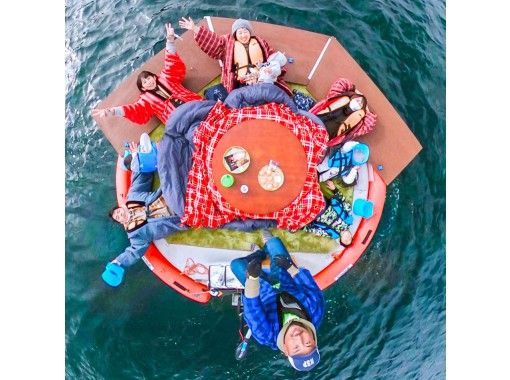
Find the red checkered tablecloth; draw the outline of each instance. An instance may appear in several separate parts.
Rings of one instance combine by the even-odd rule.
[[[255,107],[247,107],[240,109],[228,109],[219,101],[212,109],[207,117],[196,130],[193,138],[195,149],[193,156],[193,162],[189,175],[185,203],[185,211],[181,221],[192,227],[205,227],[216,228],[235,219],[276,219],[279,228],[294,231],[311,222],[322,210],[325,206],[324,198],[320,190],[317,177],[316,167],[325,153],[328,136],[326,129],[314,123],[307,117],[293,113],[288,107],[282,104],[270,103]],[[215,148],[219,141],[230,128],[248,119],[263,119],[275,121],[285,126],[297,136],[303,146],[307,160],[307,176],[302,190],[293,202],[286,207],[278,211],[263,215],[244,212],[231,206],[222,196],[213,182],[212,169],[212,156]]]

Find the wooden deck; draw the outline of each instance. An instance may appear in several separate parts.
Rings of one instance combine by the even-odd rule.
[[[388,100],[375,84],[334,37],[289,27],[252,21],[255,33],[267,40],[272,47],[286,53],[287,57],[292,57],[295,61],[287,66],[288,70],[285,78],[289,82],[305,85],[317,100],[324,98],[332,83],[339,77],[349,78],[367,98],[370,109],[378,115],[375,131],[358,139],[369,144],[371,151],[370,161],[376,170],[380,164],[384,169],[378,172],[387,185],[391,183],[422,149],[421,145],[403,120]],[[218,61],[210,58],[197,47],[191,32],[182,33],[183,41],[176,40],[176,49],[188,68],[184,85],[196,93],[221,73]],[[155,117],[144,126],[134,124],[123,118],[110,117],[102,119],[94,118],[117,152],[122,153],[124,142],[138,140],[141,133],[153,130],[160,122]],[[159,72],[163,66],[164,51],[161,51],[119,84],[118,88],[99,104],[98,108],[110,107],[136,101],[139,95],[136,85],[136,78],[141,70]],[[214,31],[221,34],[229,33],[234,19],[212,17],[201,21],[199,25],[211,25]]]

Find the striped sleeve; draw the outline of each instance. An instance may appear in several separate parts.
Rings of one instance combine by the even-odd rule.
[[[376,114],[369,111],[367,111],[365,116],[363,119],[361,124],[357,130],[353,133],[352,138],[354,138],[368,133],[372,131],[375,127],[377,116]]]
[[[122,109],[126,118],[134,123],[139,124],[146,124],[150,119],[153,115],[153,111],[149,103],[144,100],[145,99],[140,98],[137,102],[130,104],[123,105]]]
[[[328,98],[334,96],[335,96],[347,91],[351,91],[355,88],[354,87],[353,83],[349,80],[345,78],[340,78],[334,82],[329,91],[327,95]]]
[[[225,36],[221,36],[207,29],[203,26],[200,26],[199,30],[194,37],[197,43],[201,50],[209,56],[214,59],[224,60],[224,54],[225,56],[227,37]]]
[[[163,69],[160,74],[166,81],[171,82],[183,82],[186,72],[186,66],[177,53],[173,53],[169,50],[165,50],[165,54],[164,65]]]

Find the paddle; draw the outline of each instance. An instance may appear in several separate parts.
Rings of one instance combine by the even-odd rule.
[[[248,329],[248,330],[242,342],[237,346],[235,356],[237,361],[238,360],[239,361],[245,358],[247,353],[248,344],[251,339],[252,333],[251,329]]]

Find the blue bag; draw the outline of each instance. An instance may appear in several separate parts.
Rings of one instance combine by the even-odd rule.
[[[204,95],[207,100],[212,100],[216,101],[221,100],[219,101],[225,102],[224,101],[228,95],[228,93],[224,86],[221,83],[210,87],[204,91]]]
[[[312,108],[315,104],[316,102],[310,97],[297,90],[293,90],[293,99],[298,108],[298,109],[302,110],[307,111]]]

